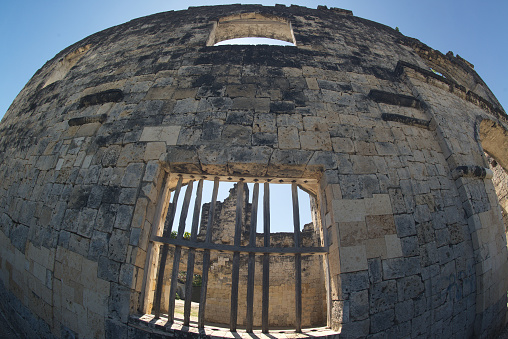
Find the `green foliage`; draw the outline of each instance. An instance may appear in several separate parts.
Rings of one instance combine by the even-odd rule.
[[[175,294],[175,298],[176,300],[180,300],[181,299],[178,293],[176,291]]]
[[[180,271],[178,274],[178,282],[183,283],[187,282],[186,281],[186,271]]]
[[[197,274],[195,274],[193,278],[192,286],[196,286],[197,287],[202,285],[202,279],[201,275]]]
[[[184,232],[183,239],[188,240],[190,239],[191,235],[189,232]],[[177,231],[172,231],[170,237],[172,239],[176,239],[178,234]]]
[[[400,32],[400,30],[398,26],[394,28],[396,29],[395,30],[398,32]]]
[[[192,286],[198,287],[202,285],[202,279],[201,275],[197,274],[194,274],[192,282]],[[180,271],[178,274],[178,282],[185,284],[186,282],[186,271]]]

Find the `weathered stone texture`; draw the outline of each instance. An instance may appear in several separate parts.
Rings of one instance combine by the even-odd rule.
[[[388,27],[354,16],[340,9],[246,5],[194,7],[186,11],[159,13],[99,32],[63,50],[38,71],[13,102],[0,125],[0,277],[15,313],[31,312],[32,329],[59,337],[127,337],[130,315],[144,310],[141,304],[152,304],[159,247],[150,243],[150,236],[162,234],[159,210],[167,208],[165,185],[173,186],[174,175],[164,183],[165,172],[212,177],[216,175],[260,178],[260,182],[281,178],[317,178],[315,216],[328,238],[330,281],[330,326],[344,337],[493,337],[505,323],[508,267],[506,239],[508,118],[496,99],[469,63],[453,53],[443,54]],[[246,32],[246,28],[221,31],[211,23],[226,17],[233,21],[241,16],[248,22],[260,20],[269,26],[256,27],[259,32],[290,41],[294,38],[297,46],[212,46],[217,39]],[[291,305],[283,293],[271,292],[282,313]],[[305,313],[306,324],[325,323],[323,313]],[[325,282],[317,282],[303,293],[320,294]],[[230,242],[226,231],[215,236]]]

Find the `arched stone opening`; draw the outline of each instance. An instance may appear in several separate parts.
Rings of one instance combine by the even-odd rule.
[[[240,38],[253,37],[266,38],[280,40],[296,44],[291,24],[289,20],[279,17],[267,14],[257,13],[242,13],[221,18],[215,23],[206,46],[212,46],[221,41]]]
[[[478,130],[479,130],[479,138],[484,151],[494,158],[498,164],[502,166],[506,172],[508,169],[508,130],[500,124],[489,119],[485,119],[480,122]]]
[[[157,279],[160,274],[158,267],[162,264],[165,231],[164,220],[168,220],[173,202],[173,198],[178,190],[178,177],[184,177],[180,186],[185,188],[185,196],[193,181],[195,187],[200,179],[224,181],[261,183],[261,191],[265,182],[284,183],[297,185],[311,196],[311,209],[313,216],[314,229],[309,231],[308,226],[302,230],[301,249],[294,253],[288,247],[286,252],[285,243],[293,241],[293,234],[270,233],[270,263],[270,314],[269,326],[291,327],[295,320],[291,307],[288,315],[281,314],[282,306],[288,307],[288,303],[281,299],[282,297],[297,298],[296,283],[292,281],[297,274],[292,272],[286,277],[279,276],[284,269],[287,271],[298,270],[296,263],[297,252],[301,254],[300,272],[302,277],[301,296],[303,303],[300,327],[325,326],[329,317],[327,292],[329,288],[326,281],[328,267],[326,237],[321,221],[319,180],[313,179],[285,178],[281,176],[268,178],[264,177],[254,178],[210,175],[166,173],[158,180],[166,182],[165,187],[160,188],[157,212],[154,218],[151,238],[152,242],[151,247],[147,254],[146,273],[142,296],[143,304],[139,310],[143,313],[148,314],[155,312],[157,300],[160,300],[160,311],[163,318],[172,311],[175,318],[177,312],[172,304],[170,288],[172,271],[175,264],[174,260],[178,260],[177,272],[188,271],[190,266],[195,266],[194,273],[202,274],[209,269],[208,286],[206,308],[205,318],[207,322],[228,324],[229,318],[230,296],[229,291],[234,282],[230,281],[234,265],[235,244],[228,242],[227,244],[211,242],[211,253],[207,260],[203,256],[206,245],[201,248],[197,245],[181,246],[182,250],[176,258],[178,235],[175,243],[167,242],[170,246],[165,267],[162,300],[157,294]],[[251,239],[242,239],[251,235],[248,223],[252,225],[254,200],[244,202],[249,206],[244,206],[249,215],[244,221],[247,233],[241,236],[240,279],[238,302],[238,326],[242,327],[246,326],[246,313],[249,301],[245,302],[245,296],[249,293],[247,284],[249,279],[247,264],[250,260]],[[263,245],[263,225],[257,225],[256,248],[254,283],[254,327],[261,326],[261,304],[263,256],[268,245]],[[206,216],[203,211],[196,241],[206,244],[203,219],[208,219],[209,211]],[[172,230],[179,229],[180,214],[174,213]],[[195,263],[188,263],[190,249],[195,249],[196,256]],[[279,174],[289,171],[292,166],[281,166]],[[202,208],[211,197],[203,195]],[[259,205],[263,205],[264,214],[264,193],[260,197]],[[189,218],[193,219],[192,210],[197,211],[191,207],[188,212]],[[234,214],[235,206],[230,206],[230,212]],[[277,209],[272,206],[272,213],[278,213]],[[293,218],[289,214],[287,218],[292,222]],[[225,297],[217,298],[217,292]],[[179,199],[184,199],[182,190]],[[309,232],[316,235],[304,234]],[[287,279],[286,286],[282,286]],[[234,200],[238,198],[228,197]],[[282,319],[283,315],[288,319]]]
[[[506,233],[508,230],[508,148],[508,131],[501,125],[491,120],[485,119],[479,123],[479,132],[480,142],[490,169],[492,170],[492,182],[500,206]]]

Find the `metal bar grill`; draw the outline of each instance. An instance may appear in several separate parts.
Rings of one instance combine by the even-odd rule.
[[[208,279],[208,274],[210,262],[210,250],[205,250],[203,254],[203,262],[202,283],[198,316],[198,328],[204,328],[204,323],[206,303],[206,298]],[[209,216],[207,225],[205,243],[211,243],[212,235],[212,229],[215,213],[215,209],[219,185],[219,179],[217,176],[214,180],[214,184],[211,203],[210,206]]]
[[[295,328],[296,332],[301,332],[302,299],[301,298],[301,254],[297,253],[295,256]],[[294,226],[294,247],[299,249],[300,245],[300,223],[299,208],[297,186],[296,182],[292,182],[292,187],[293,216]]]
[[[327,249],[324,247],[302,247],[298,248],[290,247],[255,247],[245,246],[235,247],[234,245],[220,244],[206,244],[203,242],[194,243],[184,240],[181,241],[167,237],[161,237],[155,236],[151,238],[152,241],[170,245],[174,247],[179,245],[183,248],[193,248],[198,250],[207,250],[225,252],[239,252],[244,253],[267,254],[274,255],[272,254],[285,255],[305,254],[312,255],[323,255],[327,253]]]
[[[253,307],[254,293],[255,259],[255,253],[251,252],[249,255],[248,264],[247,299],[246,322],[246,331],[252,334],[253,330]],[[249,243],[249,247],[256,247],[257,214],[258,203],[259,193],[259,183],[255,183],[254,185],[252,205],[250,230]]]
[[[188,259],[185,290],[184,315],[184,326],[189,326],[191,309],[192,287],[194,275],[195,249],[191,248],[188,253]],[[190,242],[197,242],[197,233],[200,215],[201,207],[203,184],[203,179],[199,179],[198,188],[197,188],[195,201],[193,218],[191,231],[191,235]]]
[[[269,329],[268,323],[269,301],[269,254],[265,253],[263,256],[262,297],[262,333],[268,333]],[[264,182],[263,210],[264,247],[270,247],[270,199],[269,184]]]
[[[175,299],[178,279],[179,267],[181,255],[182,246],[176,246],[175,248],[173,262],[171,280],[170,292],[168,306],[168,320],[167,325],[172,324],[174,320]],[[185,229],[185,224],[187,217],[193,186],[193,181],[190,181],[187,186],[181,213],[180,216],[179,225],[177,235],[177,240],[182,240]]]
[[[203,251],[202,282],[198,316],[198,328],[204,329],[210,258],[210,251],[219,251],[233,253],[231,284],[230,331],[235,333],[238,323],[238,306],[240,255],[243,252],[248,254],[246,309],[245,325],[247,332],[253,333],[254,318],[255,254],[262,254],[261,324],[263,333],[268,333],[269,329],[270,254],[294,255],[295,291],[295,331],[301,333],[302,321],[302,254],[324,254],[327,297],[328,323],[330,310],[330,280],[328,266],[326,229],[323,230],[323,243],[321,247],[301,247],[298,193],[298,185],[307,182],[301,179],[293,179],[291,185],[293,221],[294,230],[293,234],[294,246],[287,248],[270,248],[270,193],[269,180],[264,182],[263,203],[263,246],[258,248],[256,238],[259,191],[258,179],[238,179],[237,186],[234,245],[212,243],[212,236],[220,178],[215,176],[207,223],[204,242],[198,242],[197,237],[202,205],[203,179],[200,179],[196,191],[190,239],[184,240],[185,226],[193,189],[194,176],[180,176],[173,194],[172,206],[168,211],[167,223],[162,236],[152,235],[150,244],[163,243],[158,270],[153,312],[157,318],[160,316],[161,300],[164,273],[169,247],[174,247],[174,253],[168,307],[168,327],[174,322],[175,299],[181,255],[184,248],[188,249],[184,312],[184,325],[189,327],[191,308],[192,284],[194,274],[196,250]],[[254,182],[251,210],[249,242],[248,246],[241,246],[242,235],[245,186],[247,182]],[[172,239],[171,234],[176,211],[176,207],[183,182],[182,177],[188,183],[181,211],[176,239]],[[170,194],[165,190],[160,197],[165,197]],[[322,221],[324,210],[320,209]]]
[[[240,260],[240,251],[235,251],[233,255],[232,280],[231,291],[230,320],[230,331],[235,333],[237,325],[238,297],[239,270]],[[240,247],[241,243],[242,217],[243,205],[244,185],[243,181],[239,181],[237,185],[237,192],[236,211],[235,222],[234,247]]]

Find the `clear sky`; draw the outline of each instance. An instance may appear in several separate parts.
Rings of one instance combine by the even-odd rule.
[[[57,53],[66,47],[96,32],[128,21],[135,18],[164,11],[185,9],[189,6],[224,4],[224,2],[187,0],[188,1],[160,0],[89,0],[85,1],[59,0],[3,0],[0,5],[0,117],[2,117],[15,97],[35,72]],[[242,1],[246,4],[253,3],[268,5],[279,3],[288,5],[293,4],[314,8],[320,5],[343,8],[353,11],[354,15],[381,23],[393,27],[398,27],[404,35],[418,39],[429,46],[444,53],[452,51],[475,65],[476,71],[488,85],[506,110],[508,109],[508,67],[506,63],[508,52],[508,0],[486,0],[482,2],[469,0],[429,0],[421,1],[399,0],[380,0],[304,1],[294,0],[290,2],[279,0],[275,2],[259,1]]]

